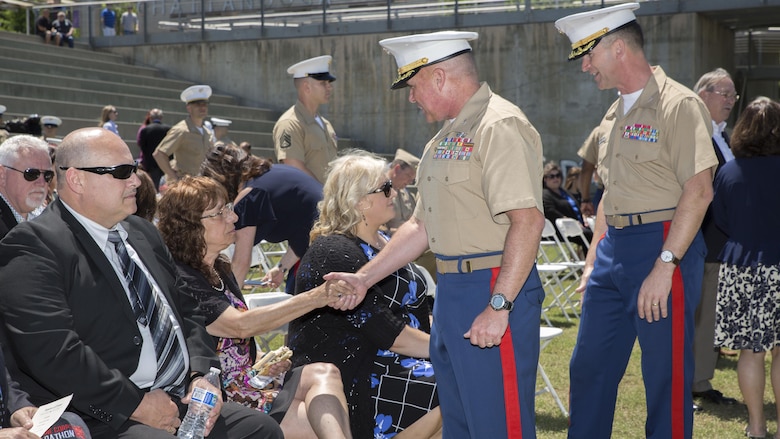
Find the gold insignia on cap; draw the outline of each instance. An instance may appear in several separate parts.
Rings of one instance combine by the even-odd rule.
[[[572,44],[572,49],[576,49],[580,46],[593,41],[603,36],[608,33],[609,33],[610,29],[605,27],[598,31],[582,39],[577,42]]]
[[[428,57],[424,57],[417,60],[402,67],[398,68],[398,75],[402,75],[419,67],[423,66],[428,63]]]
[[[595,45],[599,40],[597,39],[591,41],[585,45],[580,47],[576,47],[572,49],[571,53],[569,54],[568,59],[571,60],[575,59],[590,51]]]

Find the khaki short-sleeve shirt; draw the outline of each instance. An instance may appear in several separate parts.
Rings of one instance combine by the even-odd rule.
[[[199,173],[201,165],[212,145],[212,140],[209,131],[202,127],[203,133],[200,133],[189,117],[176,124],[171,128],[158,146],[156,150],[160,151],[169,156],[173,154],[174,158],[171,162],[171,166],[181,174],[196,175]]]
[[[600,126],[596,126],[591,132],[580,148],[577,153],[579,157],[595,165],[598,161],[598,149],[601,142],[605,141],[605,137],[600,134]]]
[[[307,111],[301,102],[297,101],[295,105],[285,112],[276,123],[273,129],[274,144],[277,160],[281,162],[287,158],[301,160],[320,182],[324,183],[329,162],[337,157],[337,136],[330,122],[320,116],[324,129]]]
[[[653,67],[653,74],[636,102],[627,114],[623,115],[623,102],[620,98],[610,107],[599,128],[603,137],[599,142],[597,169],[605,187],[602,203],[605,215],[638,213],[675,208],[679,201],[684,185],[688,179],[708,168],[714,169],[718,163],[711,143],[712,127],[710,114],[705,105],[695,93],[668,77],[660,67]]]
[[[386,227],[390,229],[397,229],[412,216],[416,205],[416,198],[405,188],[397,191],[397,195],[393,202],[395,209],[395,217],[386,223]]]
[[[425,147],[418,171],[419,197],[414,216],[424,221],[432,252],[447,256],[454,256],[502,251],[510,223],[506,211],[527,208],[535,208],[542,212],[542,146],[539,134],[517,106],[493,93],[484,82],[454,120],[445,123],[443,128]]]

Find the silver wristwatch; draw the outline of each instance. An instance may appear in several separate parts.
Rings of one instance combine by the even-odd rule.
[[[489,304],[493,310],[497,311],[504,310],[511,311],[513,308],[513,302],[509,301],[502,293],[497,293],[492,295],[490,299]]]
[[[677,266],[680,262],[680,259],[675,256],[670,250],[663,250],[660,254],[660,260],[665,263],[672,263]]]

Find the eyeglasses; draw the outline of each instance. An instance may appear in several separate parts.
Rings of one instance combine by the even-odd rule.
[[[385,197],[388,198],[391,196],[392,188],[393,188],[391,180],[387,180],[382,186],[368,193],[368,195],[369,195],[377,193],[384,193]]]
[[[106,167],[72,167],[75,169],[100,175],[109,174],[116,179],[124,180],[130,178],[131,175],[137,172],[138,164],[134,163],[135,164],[125,164]],[[71,167],[63,166],[60,166],[59,169],[66,170]]]
[[[23,174],[24,179],[29,182],[37,180],[42,174],[45,182],[50,182],[54,176],[54,172],[50,170],[45,170],[32,168],[28,168],[24,170],[20,170],[7,165],[3,165],[4,167],[15,171]]]
[[[710,90],[710,92],[717,94],[728,100],[733,99],[735,102],[739,100],[740,96],[740,95],[735,93],[731,93],[724,91],[714,90]]]
[[[545,178],[552,179],[558,178],[562,178],[562,174],[560,173],[553,173],[555,174],[551,174],[545,175]]]
[[[206,219],[220,217],[220,216],[224,218],[227,214],[233,212],[233,203],[227,203],[217,212],[213,214],[210,214],[202,216],[201,219]]]

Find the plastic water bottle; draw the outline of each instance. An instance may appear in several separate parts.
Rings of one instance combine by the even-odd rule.
[[[177,435],[180,438],[195,439],[203,439],[207,420],[211,411],[215,406],[218,400],[218,395],[211,391],[197,385],[193,390],[191,400],[188,406],[188,410],[182,422]],[[212,367],[209,373],[203,378],[217,389],[220,389],[219,376],[221,372],[220,369]]]

